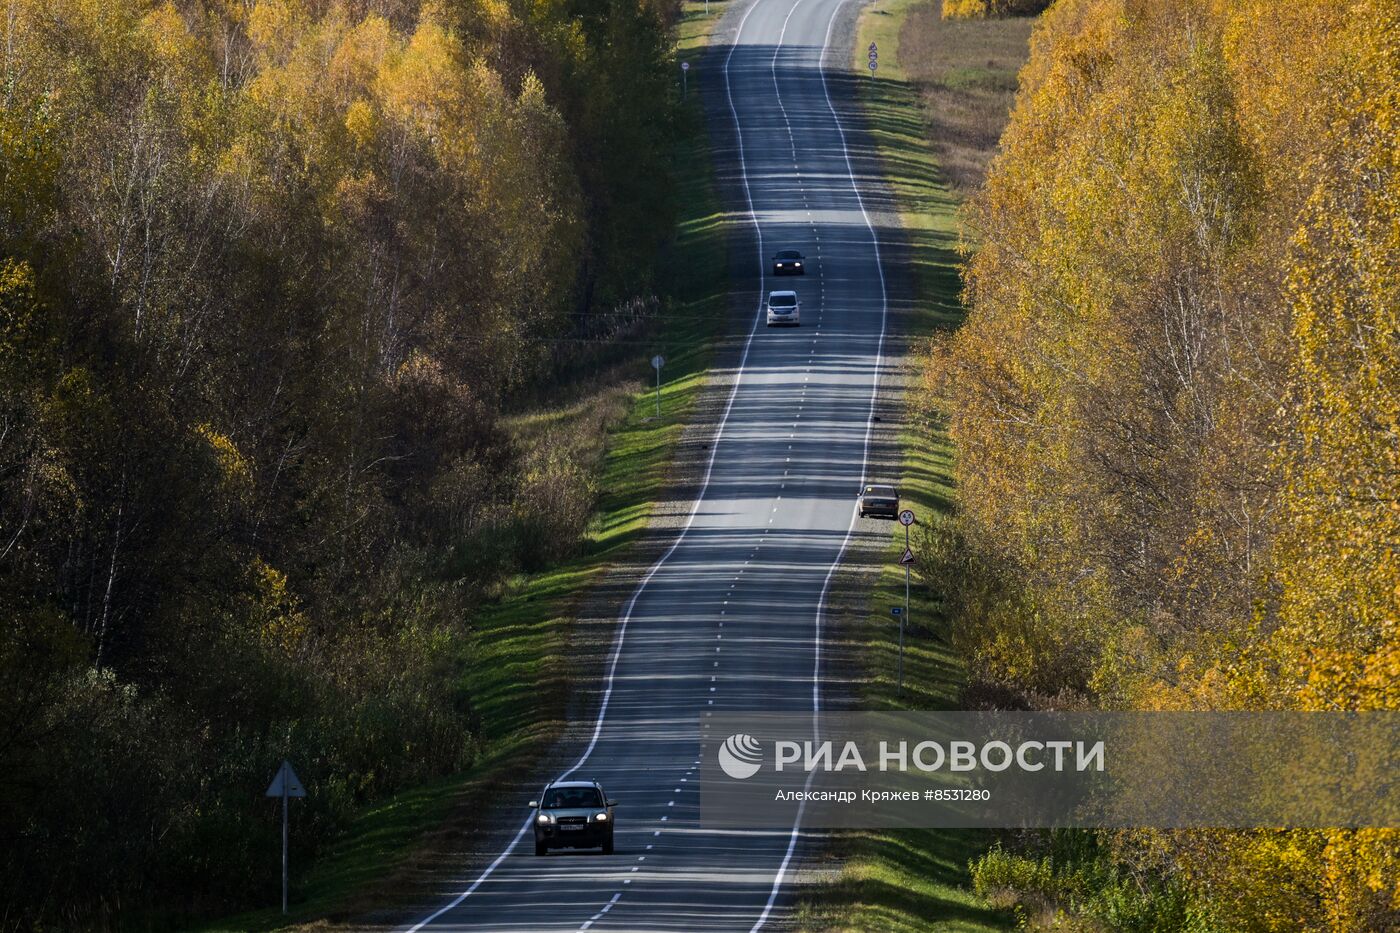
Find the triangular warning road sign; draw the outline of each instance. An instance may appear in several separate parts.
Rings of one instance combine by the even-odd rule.
[[[899,561],[900,564],[911,564],[915,562],[915,559],[911,549],[906,547]]]
[[[280,797],[284,795],[284,788],[286,797],[302,798],[306,797],[306,791],[296,775],[289,761],[284,760],[266,792],[267,797]]]

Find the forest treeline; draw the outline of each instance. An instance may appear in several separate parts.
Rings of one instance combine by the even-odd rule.
[[[947,588],[947,610],[977,679],[1006,701],[1058,708],[1371,710],[1400,708],[1400,5],[1382,0],[1059,0],[1039,21],[1011,120],[985,186],[971,202],[966,324],[930,347],[919,401],[927,418],[946,423],[957,446],[958,515],[926,533],[924,574]],[[1055,929],[1247,931],[1372,931],[1400,929],[1400,833],[1378,829],[1281,832],[1125,832],[1099,837],[1092,872],[1067,853],[1084,845],[1063,838],[1019,866],[1000,851],[980,867],[980,886],[1037,887],[1078,914]]]
[[[504,577],[567,553],[581,533],[579,465],[546,456],[525,461],[498,419],[511,394],[548,383],[577,347],[603,342],[650,301],[658,250],[671,231],[671,4],[652,0],[9,0],[0,7],[0,928],[108,926],[130,916],[174,919],[268,901],[280,827],[258,799],[280,757],[291,755],[317,792],[298,809],[297,859],[331,836],[360,803],[470,763],[481,724],[470,703],[471,660],[462,647],[472,608]]]

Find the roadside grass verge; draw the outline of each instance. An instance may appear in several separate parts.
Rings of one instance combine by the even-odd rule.
[[[683,107],[674,163],[678,225],[663,264],[669,277],[661,282],[661,319],[648,338],[656,347],[568,392],[565,400],[516,414],[508,426],[525,447],[549,445],[564,435],[573,443],[596,446],[598,500],[578,556],[546,571],[515,576],[472,620],[461,650],[470,679],[473,709],[481,718],[481,745],[476,763],[465,772],[404,791],[363,810],[337,841],[325,848],[304,872],[293,860],[291,909],[285,917],[276,908],[247,913],[194,927],[208,932],[323,928],[393,902],[405,868],[436,846],[444,828],[460,816],[492,805],[494,793],[508,777],[530,767],[560,734],[570,683],[567,662],[570,626],[584,593],[620,561],[643,532],[667,487],[675,449],[705,383],[714,345],[724,329],[728,288],[724,220],[713,184],[700,97],[692,92]],[[696,61],[726,4],[685,3],[676,29],[680,59]],[[665,356],[658,418],[654,377],[649,361],[654,352]],[[268,879],[268,903],[278,900],[276,877]]]
[[[676,26],[677,44],[680,62],[690,61],[694,67],[696,57],[707,46],[714,27],[720,20],[733,0],[713,0],[708,5],[702,0],[682,0],[680,7],[680,16]],[[695,114],[703,121],[703,116],[696,104]]]
[[[878,77],[858,82],[865,116],[897,205],[908,246],[916,308],[900,322],[914,367],[923,340],[962,321],[958,212],[963,196],[980,184],[1014,95],[1016,72],[1026,55],[1030,23],[1024,20],[942,21],[937,0],[878,0],[861,15],[852,68],[864,72],[870,42],[878,43]],[[972,892],[968,864],[987,850],[997,836],[990,832],[959,830],[866,830],[841,833],[836,847],[847,856],[838,874],[797,906],[796,926],[803,931],[859,930],[982,933],[1015,929],[1015,916]],[[904,574],[896,559],[904,546],[904,530],[895,524],[881,570],[860,613],[845,622],[863,668],[858,709],[958,710],[965,681],[964,665],[952,648],[935,585],[914,578],[906,621],[903,690],[898,688],[898,641],[889,608],[904,603]],[[912,371],[901,443],[900,499],[922,519],[951,514],[954,498],[954,448],[936,418],[927,418],[915,401],[918,373]]]

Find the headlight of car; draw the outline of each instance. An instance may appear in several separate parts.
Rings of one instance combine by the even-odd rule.
[[[553,822],[553,818],[549,815],[545,813],[540,813],[537,817],[537,822],[540,824],[550,824]]]
[[[596,822],[605,822],[610,818],[606,812],[601,812],[596,814],[594,818]]]

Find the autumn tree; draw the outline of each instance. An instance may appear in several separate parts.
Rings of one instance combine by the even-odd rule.
[[[924,381],[927,402],[945,413],[958,448],[959,517],[929,534],[930,576],[952,582],[947,602],[977,677],[1018,691],[1030,703],[1159,709],[1396,709],[1397,660],[1396,487],[1400,195],[1396,188],[1400,34],[1393,3],[1061,0],[1041,18],[1001,154],[969,210],[968,321],[929,350]],[[1111,840],[1117,858],[1186,884],[1224,930],[1365,930],[1389,928],[1400,914],[1397,838],[1387,831],[1121,833]]]
[[[665,4],[268,0],[13,0],[0,18],[0,695],[1,925],[104,925],[116,908],[196,914],[244,904],[273,840],[246,802],[267,764],[294,748],[326,777],[302,821],[308,850],[331,838],[360,803],[470,762],[481,726],[465,644],[474,612],[507,575],[575,549],[591,503],[584,482],[567,509],[545,511],[539,480],[500,422],[516,394],[550,384],[553,340],[570,340],[591,311],[652,300],[655,255],[669,228],[669,18]]]

